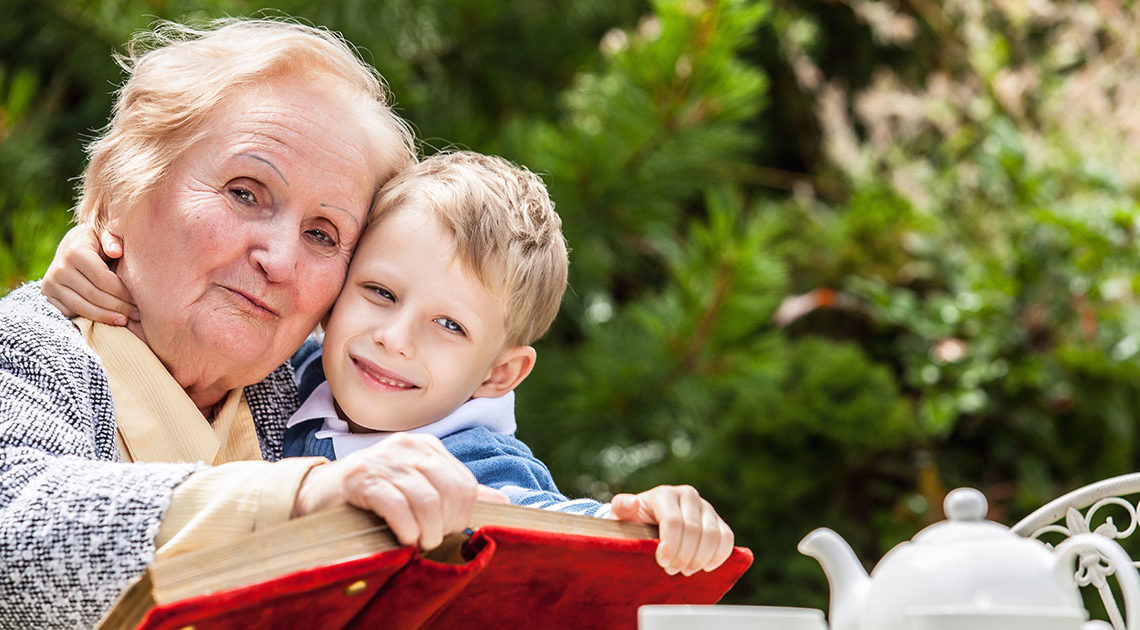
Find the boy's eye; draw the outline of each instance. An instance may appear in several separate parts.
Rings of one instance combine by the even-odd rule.
[[[432,320],[448,331],[460,334],[465,336],[466,333],[462,326],[457,322],[447,317],[439,317]]]
[[[392,302],[396,302],[396,297],[390,291],[383,287],[378,285],[366,285],[365,288],[381,298]]]

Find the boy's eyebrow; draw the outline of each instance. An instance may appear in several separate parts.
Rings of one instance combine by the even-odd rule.
[[[446,295],[441,297],[437,296],[433,306],[442,306],[438,315],[448,317],[461,324],[468,333],[468,337],[473,339],[470,328],[471,322],[475,322],[481,335],[487,332],[487,327],[491,326],[491,322],[486,321],[471,304],[464,300],[460,300],[454,295]],[[358,253],[353,259],[355,267],[355,283],[373,282],[378,275],[399,276],[399,266],[388,261],[370,257]],[[400,294],[398,290],[388,286],[393,293]],[[458,310],[462,317],[456,315]]]

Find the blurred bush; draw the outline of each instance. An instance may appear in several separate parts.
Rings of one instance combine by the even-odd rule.
[[[564,219],[572,258],[571,286],[555,329],[540,345],[537,371],[519,391],[520,435],[548,462],[565,491],[601,497],[658,483],[692,483],[710,498],[758,558],[730,599],[739,602],[826,606],[826,586],[814,562],[796,555],[795,542],[812,527],[826,524],[842,532],[869,562],[940,515],[941,498],[949,486],[977,485],[991,498],[991,518],[1008,523],[1067,488],[1136,468],[1134,410],[1140,402],[1140,320],[1135,192],[1140,181],[1140,18],[1116,2],[929,0],[811,3],[729,0],[426,1],[286,0],[277,9],[345,33],[388,78],[402,114],[414,121],[427,149],[453,144],[512,157],[544,175]],[[109,55],[155,17],[183,20],[256,13],[254,3],[218,0],[0,0],[4,14],[22,17],[0,23],[0,283],[8,288],[42,273],[67,222],[74,178],[83,168],[82,142],[107,121],[110,91],[121,78]]]

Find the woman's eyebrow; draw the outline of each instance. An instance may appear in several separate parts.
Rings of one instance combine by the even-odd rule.
[[[322,202],[319,207],[326,208],[330,208],[344,213],[359,229],[360,223],[356,216],[351,212],[344,208],[339,206]]]
[[[253,159],[263,163],[270,167],[281,179],[288,188],[289,182],[280,170],[271,162],[266,159],[254,154],[248,153],[240,153],[239,156]]]

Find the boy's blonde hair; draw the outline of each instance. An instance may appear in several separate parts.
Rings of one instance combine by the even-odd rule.
[[[502,158],[464,151],[437,154],[401,172],[383,188],[373,210],[370,225],[379,224],[385,214],[410,203],[419,203],[433,211],[440,222],[454,237],[457,257],[488,289],[499,297],[504,307],[507,344],[528,345],[545,334],[557,314],[567,283],[568,255],[560,220],[542,180],[535,174]]]
[[[369,137],[381,158],[378,186],[415,159],[413,137],[407,124],[392,112],[388,104],[388,92],[379,73],[359,58],[353,48],[339,35],[326,30],[280,19],[221,19],[202,29],[164,21],[131,41],[125,55],[116,58],[129,76],[117,93],[111,120],[97,139],[88,146],[89,161],[82,179],[79,201],[75,210],[76,220],[100,229],[106,225],[109,209],[124,213],[158,185],[172,164],[206,133],[211,114],[232,94],[280,77],[296,77],[311,81],[327,81],[344,91],[351,111],[357,112],[361,131]]]

